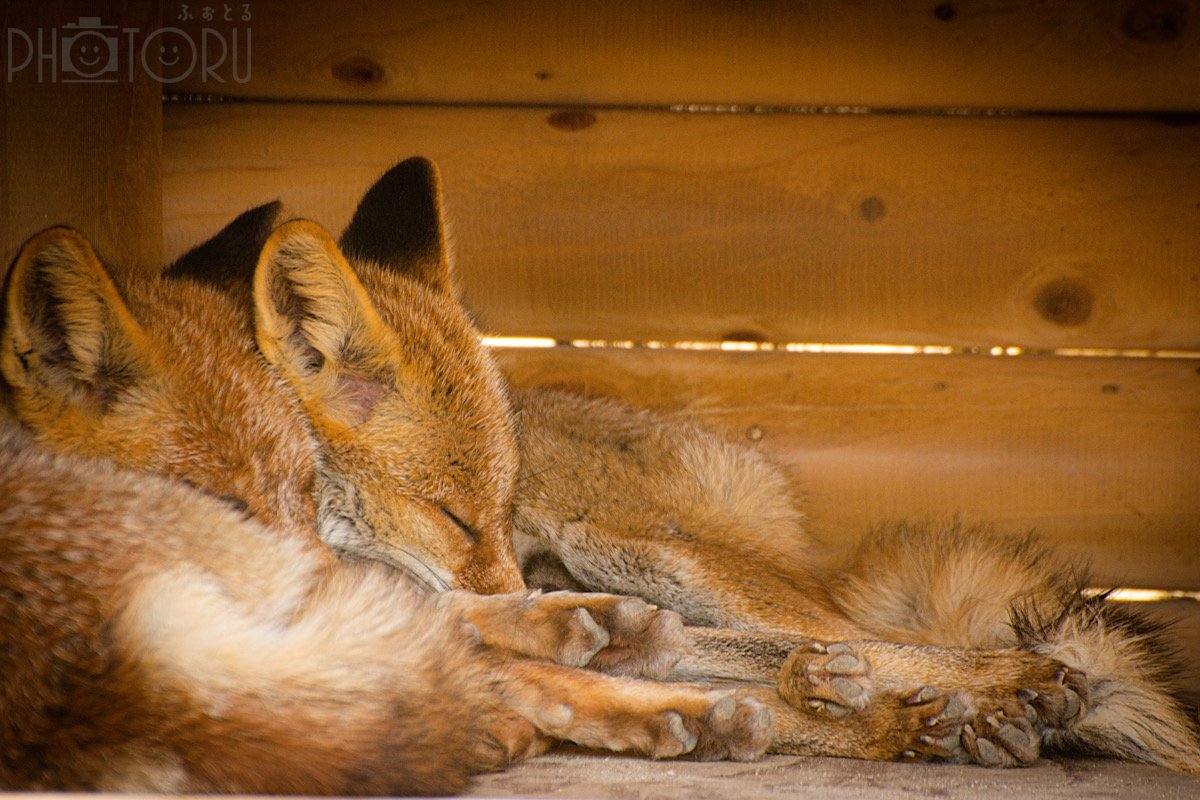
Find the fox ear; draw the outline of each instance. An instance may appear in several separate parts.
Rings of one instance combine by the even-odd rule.
[[[359,260],[373,262],[399,273],[438,292],[453,293],[442,210],[440,177],[436,166],[426,158],[413,157],[393,166],[367,191],[340,240],[342,250],[352,262]]]
[[[256,266],[253,289],[256,337],[262,356],[292,385],[309,408],[319,408],[345,424],[355,424],[365,419],[384,392],[390,349],[389,333],[363,287],[330,235],[317,224],[304,220],[292,220],[279,227],[267,241]]]
[[[168,278],[186,278],[224,288],[251,283],[259,255],[277,223],[282,211],[282,202],[273,201],[242,213],[209,240],[195,247],[169,266],[163,274]]]
[[[102,412],[117,391],[135,382],[149,364],[145,338],[87,239],[75,231],[59,227],[43,231],[25,244],[10,269],[6,286],[3,330],[0,334],[0,372],[13,391],[41,404],[81,403]]]

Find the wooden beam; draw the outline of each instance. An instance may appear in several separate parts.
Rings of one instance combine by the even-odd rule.
[[[587,0],[512,0],[482,3],[459,0],[369,0],[350,4],[333,0],[308,0],[280,6],[253,4],[253,71],[248,83],[215,82],[195,72],[180,90],[263,98],[314,98],[470,103],[659,105],[696,103],[789,106],[950,107],[1116,110],[1197,110],[1200,105],[1200,4],[1196,0],[1100,2],[1020,0],[1005,3],[908,1],[886,3],[838,0],[765,0],[753,3],[698,3],[681,0],[634,4],[598,3]]]
[[[41,3],[6,2],[3,7],[6,56],[16,67],[30,57],[29,65],[17,70],[2,83],[4,118],[0,185],[4,264],[8,264],[25,238],[50,225],[67,224],[85,233],[113,266],[150,269],[161,267],[162,238],[161,211],[161,86],[146,71],[134,67],[130,80],[128,30],[149,31],[159,27],[158,3],[138,2],[90,3],[79,0],[55,0]],[[67,44],[87,29],[86,40],[102,46],[105,60],[93,69],[74,61]],[[110,70],[108,56],[117,59]],[[112,27],[89,29],[92,24]]]

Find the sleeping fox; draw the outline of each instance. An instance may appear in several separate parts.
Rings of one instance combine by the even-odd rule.
[[[1031,763],[1045,746],[1151,762],[1189,773],[1200,769],[1195,730],[1168,690],[1169,659],[1158,632],[1133,614],[1080,593],[1085,581],[1032,537],[1013,539],[965,526],[894,526],[875,533],[845,564],[822,564],[786,479],[762,457],[694,426],[604,401],[555,392],[513,392],[520,464],[512,497],[515,556],[530,587],[629,594],[683,615],[690,643],[670,677],[774,686],[789,704],[772,703],[778,728],[771,749],[777,752],[964,761],[1005,766]],[[296,394],[331,471],[320,492],[323,538],[337,551],[404,566],[414,552],[436,586],[453,586],[453,560],[435,550],[446,531],[419,540],[406,528],[382,537],[355,505],[355,486],[373,484],[381,496],[408,483],[406,463],[369,443],[379,389],[369,364],[329,369],[330,353],[354,350],[346,328],[310,299],[337,292],[337,287],[310,283],[308,307],[277,296],[269,275],[237,260],[238,240],[227,228],[210,246],[227,251],[219,260],[185,257],[168,272],[177,279],[217,284],[253,311],[258,350]],[[473,341],[432,337],[424,323],[434,315],[425,290],[453,297],[435,167],[424,159],[410,159],[389,170],[367,193],[340,242],[360,269],[364,300],[378,304],[416,350],[436,351],[440,364],[477,356]],[[279,209],[268,205],[240,217],[230,229],[268,230]],[[460,410],[454,417],[477,428]]]
[[[812,638],[788,653],[774,650],[779,690],[794,706],[843,720],[861,719],[881,702],[928,708],[927,721],[951,733],[932,735],[905,757],[935,756],[994,765],[1020,765],[1036,760],[1040,747],[1158,764],[1186,773],[1200,773],[1200,747],[1194,725],[1170,691],[1174,652],[1164,630],[1127,608],[1084,593],[1088,577],[1033,536],[1001,536],[984,525],[895,523],[872,532],[845,559],[831,563],[807,529],[799,502],[782,473],[762,456],[681,419],[668,419],[606,400],[545,391],[515,393],[522,460],[515,501],[514,533],[517,556],[530,587],[626,593],[679,612],[689,624]],[[709,663],[698,670],[746,677],[744,663]],[[698,671],[685,660],[674,677]],[[724,636],[736,652],[738,637]]]
[[[465,317],[447,295],[399,275],[392,276],[395,304],[419,304],[418,318],[373,301],[331,237],[312,222],[294,221],[275,228],[255,251],[259,342],[281,372],[268,369],[251,336],[251,317],[227,295],[192,282],[108,272],[83,236],[65,228],[48,229],[27,242],[7,274],[0,332],[0,373],[8,416],[0,431],[0,782],[2,788],[271,793],[447,793],[461,788],[469,775],[542,751],[555,740],[661,757],[756,758],[773,736],[771,710],[744,692],[616,677],[580,666],[649,677],[663,676],[681,656],[679,617],[632,598],[524,592],[508,530],[518,457],[502,385]],[[377,541],[401,542],[383,558],[358,559]]]

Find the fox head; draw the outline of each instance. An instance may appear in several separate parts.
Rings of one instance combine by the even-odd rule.
[[[415,158],[392,169],[365,197],[344,240],[354,268],[327,232],[311,222],[291,221],[274,230],[279,204],[252,209],[168,269],[167,274],[190,281],[123,273],[119,290],[84,236],[65,228],[48,229],[27,242],[9,272],[0,337],[0,374],[9,411],[44,444],[62,452],[108,459],[126,468],[171,475],[244,508],[265,523],[323,538],[335,551],[401,566],[431,587],[494,592],[523,589],[511,543],[510,510],[518,458],[503,384],[453,293],[438,205],[437,177],[430,163]]]
[[[243,339],[249,339],[249,324],[227,298],[210,288],[194,285],[171,285],[154,276],[125,275],[120,291],[84,236],[66,228],[50,228],[27,241],[7,275],[0,337],[0,372],[10,413],[42,444],[59,452],[108,460],[128,469],[174,476],[251,513],[264,523],[306,536],[317,548],[315,504],[311,496],[315,478],[315,452],[310,431],[285,384],[264,367],[250,342],[217,331],[243,331]],[[243,216],[273,217],[278,209],[265,207]]]
[[[292,388],[315,433],[321,454],[316,490],[322,538],[339,552],[383,561],[405,569],[435,589],[464,588],[487,593],[524,589],[511,541],[511,510],[518,460],[505,386],[453,291],[440,208],[437,172],[429,161],[412,158],[390,169],[363,198],[339,245],[318,225],[300,219],[283,224],[267,240],[255,269],[252,289],[255,338],[262,356]]]

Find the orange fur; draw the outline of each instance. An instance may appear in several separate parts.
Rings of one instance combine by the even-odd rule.
[[[632,594],[683,615],[692,624],[725,628],[690,632],[695,646],[674,672],[689,679],[777,680],[794,707],[776,711],[782,729],[775,750],[875,757],[939,757],[993,764],[1029,763],[1042,743],[1095,750],[1187,769],[1195,762],[1193,733],[1164,687],[1160,657],[1138,644],[1145,638],[1121,625],[1094,624],[1106,615],[1080,611],[1076,585],[1045,556],[1030,560],[1031,545],[982,535],[900,529],[880,537],[852,564],[825,569],[785,479],[763,457],[681,421],[560,393],[517,393],[521,462],[515,498],[516,550],[526,577],[533,585]],[[479,406],[480,398],[502,396],[493,373],[452,296],[433,167],[414,158],[390,171],[368,193],[342,240],[356,265],[351,273],[303,222],[278,234],[323,257],[300,259],[305,266],[328,261],[329,274],[292,274],[286,247],[260,261],[254,294],[260,349],[297,390],[341,481],[380,497],[412,483],[406,464],[430,462],[411,458],[397,426],[372,428],[361,403],[400,403],[408,413],[486,430],[507,410]],[[462,539],[450,531],[409,525],[392,540],[359,539],[355,553],[396,563],[393,551],[416,550],[424,566],[461,581]],[[368,377],[407,369],[450,396],[470,375],[485,376],[455,403],[437,397],[409,398],[403,385]],[[335,358],[344,342],[362,357],[357,339],[400,342],[390,368]],[[351,295],[364,324],[339,319],[312,298]],[[1013,615],[1027,607],[1040,617],[1074,619],[1053,633],[1043,624],[1035,634],[1014,624]],[[1162,742],[1156,747],[1117,736],[1124,724],[1146,720]],[[469,449],[443,434],[425,450],[462,462]],[[424,250],[396,241],[393,230],[419,231]],[[491,464],[506,463],[510,442],[491,445]],[[320,383],[322,379],[349,382],[351,401]],[[486,612],[477,604],[473,619],[485,625]],[[481,491],[490,498],[500,485],[493,482]],[[466,374],[445,365],[467,363]],[[1082,656],[1072,642],[1089,642]],[[606,663],[604,648],[590,662]]]
[[[563,603],[523,593],[489,611],[461,591],[433,597],[405,571],[336,558],[318,537],[329,481],[327,450],[288,380],[276,378],[255,352],[247,315],[228,296],[190,282],[127,275],[118,288],[81,235],[54,228],[28,242],[7,277],[0,354],[8,411],[26,430],[0,439],[0,532],[7,558],[0,568],[0,719],[0,784],[6,787],[322,793],[439,793],[459,789],[469,775],[539,751],[556,739],[656,756],[755,757],[770,740],[771,714],[751,697],[699,687],[660,685],[604,676],[518,656],[585,661],[611,644],[632,654],[621,661],[634,673],[665,669],[678,658],[679,619],[641,603],[592,595]],[[498,430],[462,433],[446,422],[447,434],[500,445],[460,451],[480,462],[453,466],[501,496],[475,498],[462,513],[476,525],[506,525],[514,461],[503,399],[484,396],[478,404],[498,410]],[[370,507],[366,525],[388,533],[413,522],[389,517],[397,507],[451,502],[460,484],[417,466],[448,494],[394,499],[382,478],[362,489],[338,476],[339,486]],[[500,589],[519,585],[505,527],[468,554],[461,579]],[[379,371],[352,378],[403,380],[413,398],[428,397],[432,388],[394,350],[395,333],[379,322],[370,330],[378,349],[367,358]],[[423,427],[401,424],[390,433],[416,438],[407,454],[419,461],[430,442]],[[366,416],[377,421],[391,399],[369,390]],[[478,645],[479,634],[504,638],[504,650]],[[426,509],[426,514],[463,539],[456,523]],[[350,302],[330,316],[346,320],[363,309]],[[292,226],[285,231],[322,237],[310,227]],[[346,264],[324,235],[325,254]]]

